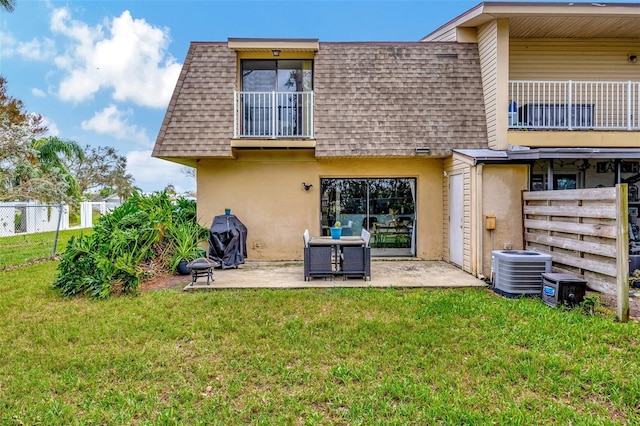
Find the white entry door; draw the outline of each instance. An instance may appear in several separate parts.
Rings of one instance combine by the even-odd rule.
[[[463,226],[464,222],[463,213],[463,174],[449,175],[449,261],[457,265],[462,266],[463,260]]]

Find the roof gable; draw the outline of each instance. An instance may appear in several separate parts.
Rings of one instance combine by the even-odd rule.
[[[236,71],[236,53],[228,48],[227,43],[207,42],[192,42],[189,49],[157,138],[152,155],[156,157],[194,159],[206,157],[231,157],[230,139],[233,135],[233,94],[235,89]],[[182,163],[189,164],[189,160]]]

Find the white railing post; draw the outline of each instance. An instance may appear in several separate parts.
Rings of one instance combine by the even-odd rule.
[[[567,105],[565,111],[565,119],[567,120],[568,124],[568,128],[569,130],[573,130],[573,119],[572,115],[573,99],[573,81],[569,79],[568,84],[568,89],[567,93],[568,99]]]
[[[272,132],[271,137],[272,139],[276,139],[278,132],[276,126],[277,128],[277,94],[274,90],[272,93]]]
[[[634,128],[640,128],[640,83],[636,82],[634,85],[635,89],[631,92],[635,92],[635,96],[633,104],[632,103],[633,107],[632,120],[634,116],[633,113],[635,113],[635,120],[633,124]]]
[[[314,92],[310,92],[309,96],[310,100],[309,104],[308,102],[308,106],[310,109],[310,115],[309,113],[310,119],[309,127],[310,131],[310,137],[313,138],[314,136],[314,107]]]
[[[238,137],[238,113],[239,115],[238,106],[238,92],[234,90],[234,120],[233,135],[234,139]]]
[[[626,104],[627,112],[627,130],[632,130],[632,98],[631,100],[632,92],[632,82],[628,80],[627,85],[627,106]]]

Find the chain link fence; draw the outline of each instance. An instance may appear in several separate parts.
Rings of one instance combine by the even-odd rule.
[[[20,257],[39,258],[56,255],[59,233],[63,230],[87,228],[91,228],[97,219],[116,207],[104,202],[85,202],[81,204],[79,209],[74,209],[67,205],[61,204],[44,204],[33,202],[1,202],[0,207],[0,269],[10,262],[11,257]],[[19,253],[27,248],[34,253]]]
[[[56,255],[59,230],[69,228],[69,215],[68,206],[59,204],[43,204],[28,202],[15,202],[11,203],[0,203],[0,244],[2,248],[0,256],[0,265],[2,269],[17,259],[30,260]]]
[[[0,238],[11,236],[64,230],[78,228],[91,228],[96,220],[101,216],[109,212],[119,205],[118,202],[84,202],[80,204],[79,209],[73,209],[63,204],[44,204],[33,202],[6,202],[0,203]]]
[[[55,231],[69,228],[69,211],[67,205],[44,204],[25,202],[16,202],[14,203],[0,203],[0,237]]]

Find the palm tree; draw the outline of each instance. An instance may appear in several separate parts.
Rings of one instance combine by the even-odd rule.
[[[15,6],[16,0],[0,0],[0,7],[2,8],[8,12],[12,12],[15,10]]]
[[[82,195],[80,187],[76,179],[62,160],[62,157],[70,158],[76,158],[80,160],[84,159],[84,152],[81,146],[73,141],[61,139],[57,137],[47,137],[36,140],[32,140],[32,148],[38,153],[38,157],[29,160],[34,164],[38,164],[43,171],[48,171],[56,168],[61,172],[69,186],[68,195],[79,201]]]

